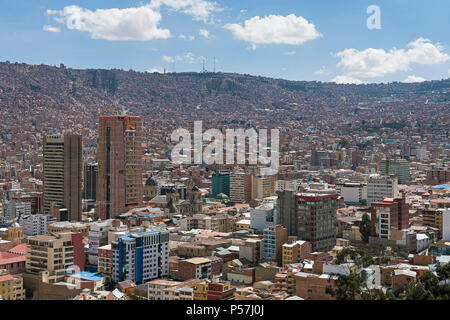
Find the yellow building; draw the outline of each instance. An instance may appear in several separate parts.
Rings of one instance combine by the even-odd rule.
[[[208,283],[204,282],[200,282],[202,283],[197,283],[193,288],[193,300],[207,300],[207,297]]]
[[[427,226],[439,229],[440,237],[442,236],[443,227],[442,212],[441,210],[424,210],[422,213],[422,224],[423,226]]]
[[[20,276],[4,275],[0,277],[0,297],[4,300],[25,300],[25,291],[23,288],[23,280]]]
[[[82,234],[60,233],[53,236],[42,235],[27,238],[26,261],[26,271],[29,273],[38,274],[43,271],[46,272],[46,282],[53,283],[64,281],[67,269],[72,268],[76,262],[80,263],[81,255],[84,253],[79,252],[79,249],[82,245]],[[78,250],[75,250],[75,245],[77,246]]]
[[[251,221],[246,219],[244,219],[237,222],[236,221],[235,227],[236,231],[238,231],[245,230],[250,231],[250,227]]]

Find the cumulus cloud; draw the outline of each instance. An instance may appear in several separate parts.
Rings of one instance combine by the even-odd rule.
[[[410,65],[414,63],[426,65],[435,64],[442,64],[450,60],[450,56],[444,52],[443,46],[438,43],[434,44],[428,39],[420,38],[409,43],[406,49],[400,49],[394,48],[387,51],[383,49],[377,49],[369,48],[361,51],[351,48],[337,53],[337,57],[341,59],[337,66],[342,67],[347,76],[368,78],[379,77],[399,71],[406,71],[410,70]]]
[[[344,76],[337,76],[330,81],[337,83],[335,84],[363,84],[364,82],[358,79],[348,76],[342,75]]]
[[[262,17],[256,16],[244,22],[244,25],[238,24],[228,24],[223,27],[232,32],[235,38],[251,43],[254,50],[257,45],[266,44],[278,44],[299,45],[322,36],[316,29],[314,24],[308,22],[305,18],[292,14],[287,16],[273,15]]]
[[[199,31],[199,35],[207,39],[210,38],[210,34],[208,30],[204,29],[202,29]]]
[[[285,52],[282,54],[286,55],[291,56],[296,54],[296,51],[288,51],[290,52]]]
[[[113,41],[122,41],[133,40],[142,41],[160,39],[166,39],[172,36],[170,30],[160,28],[161,14],[147,5],[141,7],[120,9],[115,8],[109,9],[98,9],[93,11],[72,5],[63,8],[63,10],[47,10],[48,16],[54,16],[54,20],[60,23],[65,24],[68,29],[77,31],[88,32],[93,39],[101,39]]]
[[[60,28],[48,25],[44,25],[46,26],[43,26],[43,30],[49,32],[57,33],[61,31]]]
[[[409,76],[404,80],[402,81],[405,83],[413,83],[424,82],[425,80],[425,78],[421,77],[413,76],[415,75],[411,75]]]
[[[223,9],[215,2],[204,0],[153,0],[149,3],[151,8],[158,9],[163,6],[169,7],[171,9],[176,11],[180,11],[184,13],[192,16],[194,20],[206,22],[211,19],[211,15],[215,12],[223,11]]]

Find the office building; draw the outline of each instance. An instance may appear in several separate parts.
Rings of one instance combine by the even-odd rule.
[[[212,193],[215,198],[220,193],[227,195],[229,198],[230,194],[230,173],[231,172],[227,171],[216,170],[214,174],[212,176]]]
[[[44,192],[43,196],[44,208],[44,213],[49,214],[50,208],[53,203],[61,207],[67,208],[69,212],[69,219],[72,221],[81,221],[82,205],[82,139],[80,135],[50,135],[44,137],[43,144],[44,185]]]
[[[96,163],[85,163],[84,166],[83,192],[83,198],[89,200],[96,200],[97,196],[97,186],[98,168],[98,164]]]
[[[112,251],[112,279],[114,283],[130,280],[137,284],[141,284],[150,280],[162,277],[167,276],[169,272],[169,264],[168,260],[169,254],[169,232],[165,230],[154,229],[138,233],[139,232],[133,232],[120,237],[117,241],[113,241],[111,245]]]
[[[251,199],[251,183],[252,177],[251,175],[241,171],[237,171],[239,172],[234,172],[230,174],[230,201],[240,203],[249,202]]]
[[[313,251],[317,251],[326,252],[332,250],[336,242],[335,225],[336,227],[336,210],[338,207],[338,194],[330,192],[324,193],[296,193],[292,191],[286,191],[278,192],[277,209],[277,224],[283,225],[288,230],[288,236],[295,236],[299,239],[311,242]]]
[[[131,208],[140,206],[143,198],[143,191],[142,172],[143,168],[142,159],[143,152],[142,147],[142,123],[141,118],[137,116],[115,115],[101,115],[99,123],[98,170],[97,203],[100,216],[102,220],[113,218],[128,211]]]
[[[386,198],[394,198],[398,197],[398,183],[397,176],[393,175],[385,176],[377,174],[373,174],[368,177],[367,186],[367,205],[370,206],[372,202],[381,201]]]
[[[380,171],[381,175],[385,176],[393,174],[396,174],[398,178],[398,183],[401,184],[406,184],[406,182],[410,181],[410,169],[408,161],[404,159],[393,160],[389,159],[384,159],[380,161]]]

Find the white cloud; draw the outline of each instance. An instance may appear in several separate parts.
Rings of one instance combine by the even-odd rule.
[[[370,48],[360,51],[353,49],[346,49],[336,54],[341,59],[337,66],[342,67],[346,75],[366,78],[379,77],[399,71],[409,71],[411,63],[422,64],[442,64],[450,60],[450,56],[444,52],[444,48],[438,43],[434,44],[428,39],[420,38],[415,41],[409,43],[406,50],[394,48],[387,51],[383,49],[376,49]]]
[[[48,25],[44,25],[46,26],[43,26],[43,30],[48,32],[52,32],[56,33],[61,31],[60,28]]]
[[[172,36],[170,30],[160,28],[161,14],[153,9],[148,4],[142,7],[119,9],[115,8],[109,9],[98,9],[93,11],[75,6],[68,6],[59,11],[57,10],[47,10],[48,16],[55,16],[53,20],[66,25],[68,29],[90,33],[91,38],[96,39],[101,39],[113,41],[120,41],[133,40],[142,41],[158,39],[166,39]]]
[[[337,76],[331,80],[331,82],[335,82],[337,84],[363,84],[364,82],[358,79],[343,75],[344,76]]]
[[[285,52],[282,54],[286,55],[291,56],[296,54],[296,51],[288,51],[290,52]]]
[[[162,59],[162,61],[171,63],[175,62],[175,59],[169,56],[163,56]]]
[[[199,31],[199,35],[207,39],[210,38],[210,34],[208,30],[204,29],[202,29]]]
[[[191,53],[193,52],[186,52],[181,56],[176,56],[170,57],[172,56],[163,56],[162,59],[165,62],[171,63],[176,62],[185,62],[190,64],[201,61],[205,58],[201,57],[196,57]]]
[[[224,10],[215,2],[204,0],[153,0],[149,3],[151,8],[158,9],[163,6],[166,6],[176,11],[181,11],[186,14],[192,16],[194,20],[206,22],[211,19],[211,15],[215,12],[220,12]]]
[[[225,29],[230,30],[237,39],[252,43],[252,49],[261,44],[279,44],[298,45],[322,36],[316,29],[314,24],[308,22],[305,18],[292,14],[287,16],[271,15],[261,18],[257,16],[245,21],[243,26],[239,24],[228,24],[224,26]]]
[[[149,69],[148,71],[147,69],[147,72],[152,73],[164,73],[164,68],[162,67],[157,66],[159,67],[154,67]]]
[[[332,73],[328,71],[325,66],[322,66],[319,70],[314,72],[314,74],[319,75],[329,75]]]
[[[189,41],[195,40],[195,36],[189,36],[189,37],[183,34],[181,34],[180,33],[179,38],[185,40],[191,40]]]
[[[421,77],[413,76],[415,75],[411,75],[409,76],[402,82],[407,83],[411,83],[424,82],[425,80],[425,78]]]
[[[245,9],[243,9],[239,11],[241,12],[239,13],[243,14],[247,13],[247,10]]]

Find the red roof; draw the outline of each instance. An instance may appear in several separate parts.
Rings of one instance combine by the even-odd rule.
[[[0,276],[0,282],[11,280],[12,280],[15,278],[11,275],[3,275],[5,276]]]
[[[24,255],[20,255],[12,253],[6,252],[0,252],[0,265],[4,265],[13,263],[24,262],[26,261],[26,256]]]
[[[20,244],[14,247],[7,252],[15,254],[25,255],[26,253],[27,244],[25,243],[21,244]]]

